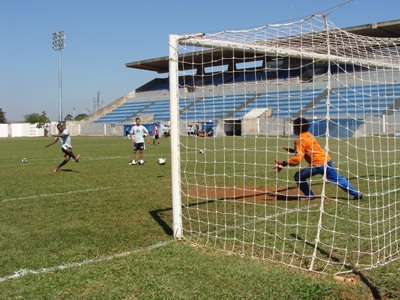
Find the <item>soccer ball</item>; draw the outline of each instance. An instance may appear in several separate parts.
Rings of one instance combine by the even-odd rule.
[[[164,158],[158,158],[158,163],[159,165],[163,165],[166,164],[166,159]]]
[[[199,152],[201,154],[203,154],[204,150],[200,149]]]
[[[143,160],[139,160],[137,163],[140,165],[144,165],[144,161]]]
[[[21,162],[23,163],[27,163],[28,162],[27,158],[22,158]]]

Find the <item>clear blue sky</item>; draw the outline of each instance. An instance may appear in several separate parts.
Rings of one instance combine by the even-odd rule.
[[[63,115],[72,114],[75,107],[75,114],[86,113],[93,108],[93,101],[99,90],[102,103],[106,105],[159,75],[153,72],[125,68],[125,63],[168,55],[168,35],[203,32],[209,33],[230,29],[240,29],[305,17],[315,13],[321,13],[344,2],[344,0],[282,0],[278,1],[262,0],[211,0],[193,1],[163,0],[116,0],[110,1],[88,0],[69,0],[65,1],[45,0],[0,0],[0,105],[9,121],[23,120],[25,114],[46,112],[53,121],[58,120],[59,108],[58,83],[58,53],[52,49],[52,33],[64,29],[66,36],[66,47],[62,52],[63,80]],[[353,0],[330,15],[330,20],[340,27],[346,27],[390,20],[400,19],[400,0]]]

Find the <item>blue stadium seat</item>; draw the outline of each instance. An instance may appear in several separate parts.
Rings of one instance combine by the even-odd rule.
[[[149,103],[147,102],[126,102],[126,103],[106,114],[101,117],[95,121],[93,122],[98,123],[118,123],[122,122],[131,115],[145,107]]]
[[[277,92],[258,94],[255,100],[250,103],[244,107],[239,111],[235,113],[234,118],[240,118],[252,110],[258,108],[268,108],[272,109],[273,116],[286,117],[291,117],[299,112],[300,109],[304,107],[316,98],[322,93],[322,88],[317,90],[308,90],[300,91],[302,90],[291,91]]]
[[[180,115],[182,120],[217,120],[222,118],[227,115],[234,113],[235,109],[239,107],[243,104],[250,99],[255,97],[255,94],[250,94],[246,95],[226,96],[208,97],[201,100],[197,100],[195,105],[191,106],[187,110],[183,109]]]
[[[318,116],[326,116],[329,108],[329,114],[332,116],[337,116],[354,118],[363,115],[379,115],[385,112],[388,108],[393,106],[400,93],[400,84],[395,84],[389,85],[385,85],[346,87],[337,88],[331,91],[329,99],[330,102],[328,107],[327,97],[325,97],[311,109],[304,113],[305,117]]]

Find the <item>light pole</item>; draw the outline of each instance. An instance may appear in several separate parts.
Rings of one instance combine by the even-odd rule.
[[[59,122],[63,121],[62,104],[62,68],[61,51],[65,46],[65,42],[64,44],[65,38],[64,31],[54,32],[52,37],[53,43],[52,41],[53,46],[53,50],[58,51],[59,54],[58,59],[58,69],[59,89]]]

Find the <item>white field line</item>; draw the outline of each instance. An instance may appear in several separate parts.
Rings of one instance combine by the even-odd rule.
[[[102,190],[112,188],[110,187],[101,187],[97,188],[89,189],[64,192],[49,194],[44,194],[36,195],[21,197],[4,199],[0,200],[0,203],[7,202],[22,200],[33,199],[48,197],[57,196],[61,196],[79,193],[90,192],[94,192]]]
[[[30,274],[34,275],[62,270],[67,269],[74,267],[80,267],[89,264],[105,261],[111,260],[116,258],[129,256],[137,253],[154,250],[153,249],[165,246],[173,242],[175,240],[169,240],[171,241],[160,242],[153,245],[135,250],[112,255],[108,256],[104,256],[97,258],[93,259],[89,259],[79,262],[39,269],[37,270],[21,269],[13,274],[4,277],[0,277],[0,283],[13,279],[16,279]],[[312,204],[314,205],[305,206],[294,209],[289,210],[262,218],[255,218],[259,221],[263,221],[287,214],[303,211],[309,208],[319,206],[316,204]],[[229,230],[229,228],[224,228],[213,232],[215,233],[219,233],[223,231]],[[245,226],[248,224],[244,224]]]
[[[263,221],[272,219],[280,216],[285,215],[302,211],[305,211],[312,207],[316,207],[320,205],[317,204],[313,204],[313,205],[302,206],[295,209],[292,209],[281,212],[270,216],[268,216],[264,218],[256,218],[260,221]]]
[[[49,164],[50,161],[54,163],[62,160],[62,156],[61,158],[54,157],[56,158],[31,158],[27,157],[28,161],[26,164],[21,163],[20,159],[18,159],[18,162],[14,162],[17,160],[14,159],[6,161],[9,163],[3,164],[0,166],[6,166],[6,167],[10,166],[21,165],[42,165]],[[131,153],[127,152],[127,155],[123,156],[118,156],[98,157],[81,157],[80,162],[85,161],[105,160],[114,159],[121,159],[125,158],[129,160]]]
[[[48,161],[56,162],[60,160],[62,160],[62,158],[56,158],[58,157],[50,158],[31,158],[27,157],[28,161],[26,164],[22,164],[20,159],[17,160],[18,162],[14,162],[17,161],[13,159],[8,160],[6,164],[2,164],[0,165],[4,167],[19,165],[42,165],[47,164],[50,162]],[[127,150],[127,154],[123,156],[113,156],[97,157],[85,156],[80,158],[80,162],[90,161],[109,160],[119,159],[129,161],[131,157],[132,151],[132,150],[128,151]],[[148,151],[144,153],[144,158],[157,156],[158,158],[161,154],[161,156],[165,156],[165,154],[157,153],[152,153]],[[22,155],[21,158],[23,157]]]
[[[35,275],[57,271],[63,270],[75,267],[79,267],[90,264],[95,263],[112,260],[116,258],[125,257],[138,253],[143,252],[150,251],[157,248],[165,246],[173,242],[175,240],[169,240],[171,241],[160,242],[147,247],[142,248],[135,250],[121,253],[108,256],[104,256],[97,258],[91,259],[87,259],[83,261],[79,262],[44,268],[36,270],[22,269],[16,272],[12,275],[9,275],[4,277],[0,277],[0,283],[8,280],[15,279],[28,275]]]
[[[316,207],[320,205],[316,204],[313,204],[311,205],[310,205],[299,207],[295,209],[286,210],[282,212],[262,218],[256,217],[254,220],[254,222],[248,222],[243,224],[244,228],[245,227],[252,224],[268,220],[281,216],[302,211],[305,211],[312,207]],[[228,226],[224,227],[226,228],[221,228],[221,229],[210,232],[211,233],[216,233],[216,234],[233,229]]]

